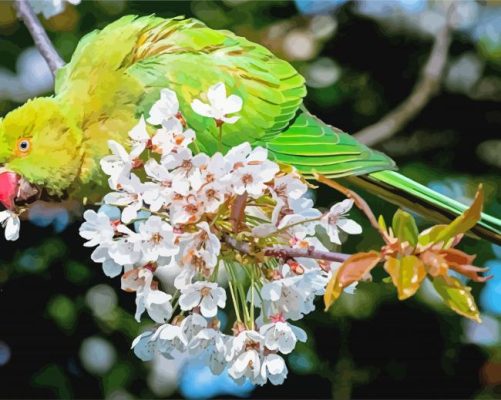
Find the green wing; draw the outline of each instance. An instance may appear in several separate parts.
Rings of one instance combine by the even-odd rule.
[[[251,142],[263,138],[272,138],[281,132],[295,115],[306,93],[303,77],[288,63],[276,57],[267,49],[227,31],[211,29],[198,20],[181,18],[165,19],[152,16],[144,17],[126,16],[111,24],[99,32],[94,32],[83,38],[70,63],[58,74],[56,94],[63,97],[75,92],[84,93],[99,87],[108,88],[114,84],[116,75],[124,84],[112,88],[112,92],[127,93],[138,84],[142,87],[141,97],[135,100],[136,117],[146,112],[159,97],[159,90],[169,88],[177,92],[181,110],[197,133],[202,148],[210,153],[217,150],[218,131],[213,120],[199,116],[193,112],[190,105],[193,99],[198,98],[211,86],[219,82],[224,82],[229,92],[241,96],[245,105],[236,124],[224,125],[223,142],[228,147],[247,141]],[[91,82],[87,84],[78,78],[86,75]]]
[[[331,178],[336,178],[353,175],[367,174],[376,171],[391,169],[395,169],[395,163],[387,156],[371,149],[357,141],[350,135],[324,123],[317,118],[305,111],[300,111],[297,116],[286,130],[276,137],[268,141],[261,141],[257,143],[267,148],[274,159],[283,163],[294,165],[303,174],[310,177],[315,172]]]

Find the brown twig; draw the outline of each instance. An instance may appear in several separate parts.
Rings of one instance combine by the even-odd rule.
[[[317,250],[311,246],[308,248],[304,249],[285,247],[266,247],[261,251],[265,256],[286,259],[284,260],[295,258],[309,258],[334,262],[343,262],[351,255],[342,253],[332,252]],[[224,240],[230,247],[246,255],[252,255],[253,252],[249,243],[239,241],[229,235],[225,235]]]
[[[14,4],[18,17],[24,22],[32,37],[37,48],[46,61],[53,75],[55,76],[56,71],[66,64],[64,62],[55,49],[40,21],[34,12],[27,0],[15,0]]]
[[[451,40],[451,18],[453,14],[454,6],[454,2],[452,2],[448,10],[445,24],[441,31],[436,35],[434,43],[428,59],[421,72],[421,76],[410,94],[403,102],[377,122],[369,126],[354,134],[354,138],[367,145],[372,146],[389,138],[394,135],[408,123],[412,119],[419,114],[424,107],[439,90],[444,73],[445,67],[447,60],[449,47]]]
[[[308,248],[304,249],[300,248],[278,247],[268,247],[263,250],[264,255],[279,258],[285,259],[285,260],[293,258],[309,258],[334,262],[343,262],[351,256],[348,254],[333,252],[317,250],[312,246]]]

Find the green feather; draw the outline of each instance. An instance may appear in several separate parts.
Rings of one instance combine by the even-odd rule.
[[[267,148],[273,158],[280,162],[294,165],[298,170],[306,176],[311,177],[313,173],[319,173],[332,178],[338,178],[350,175],[358,175],[386,169],[395,169],[395,164],[390,158],[379,152],[372,150],[355,140],[352,136],[324,123],[307,112],[299,111],[297,116],[288,127],[279,135],[269,141],[256,143]]]

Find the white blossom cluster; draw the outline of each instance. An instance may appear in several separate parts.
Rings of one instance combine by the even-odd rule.
[[[323,294],[328,280],[338,264],[310,258],[294,258],[282,259],[264,256],[261,250],[275,246],[327,250],[315,235],[316,226],[323,226],[332,242],[340,245],[339,229],[351,234],[361,233],[361,227],[346,216],[352,205],[351,199],[333,206],[325,215],[313,207],[313,201],[305,197],[307,185],[293,168],[285,170],[267,158],[267,150],[244,143],[222,154],[218,152],[210,156],[197,151],[195,132],[187,127],[175,93],[163,88],[159,101],[152,106],[148,119],[142,118],[130,132],[129,150],[113,140],[108,143],[112,153],[101,161],[102,170],[109,176],[110,192],[104,198],[100,211],[86,210],[80,233],[87,241],[84,246],[96,247],[91,256],[95,262],[102,263],[105,274],[111,277],[121,275],[122,289],[136,294],[136,318],[139,322],[145,312],[157,325],[136,338],[131,347],[141,360],[151,360],[157,353],[169,358],[185,353],[204,358],[215,375],[227,368],[230,375],[237,383],[248,379],[256,384],[281,384],[288,373],[282,355],[292,353],[297,342],[306,340],[306,332],[291,323],[314,310],[314,297]],[[243,101],[236,95],[227,96],[224,84],[218,83],[210,88],[206,96],[208,104],[196,99],[191,106],[198,114],[214,119],[216,126],[223,130],[224,124],[237,122],[240,109]],[[177,271],[170,294],[161,288],[157,274],[166,269]],[[223,329],[220,319],[221,312],[236,319],[227,329]],[[225,306],[232,303],[232,311]]]

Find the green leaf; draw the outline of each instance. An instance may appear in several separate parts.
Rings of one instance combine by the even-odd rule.
[[[387,261],[384,266],[385,269],[390,275],[394,285],[397,287],[399,300],[404,300],[412,296],[416,293],[425,277],[426,277],[426,270],[424,264],[418,257],[412,255],[410,256],[404,256],[403,258],[399,259],[391,257]]]
[[[429,244],[430,243],[435,243],[437,238],[441,233],[443,230],[447,228],[447,225],[436,225],[420,233],[418,240],[418,243],[423,246],[425,246]]]
[[[481,219],[481,215],[484,197],[482,185],[479,185],[475,198],[472,204],[463,214],[458,217],[443,229],[440,232],[435,239],[435,242],[446,242],[458,235],[466,232],[476,225],[477,222]]]
[[[406,212],[399,209],[394,215],[392,223],[392,227],[395,235],[400,241],[409,243],[413,246],[417,245],[418,239],[418,230],[414,219],[412,215]]]
[[[378,224],[383,231],[386,232],[387,232],[387,226],[385,221],[383,215],[380,215],[378,219]]]
[[[480,323],[481,321],[478,309],[474,299],[471,293],[471,288],[463,285],[458,279],[448,276],[438,276],[433,279],[433,284],[439,295],[440,295],[447,306],[457,313],[461,315],[474,320]]]

